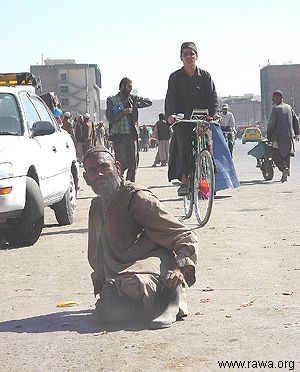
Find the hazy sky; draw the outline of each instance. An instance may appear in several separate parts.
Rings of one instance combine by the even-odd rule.
[[[74,59],[79,63],[97,63],[102,73],[102,98],[117,92],[120,79],[125,75],[131,78],[140,95],[152,98],[164,98],[169,74],[182,66],[179,56],[180,44],[185,41],[194,41],[198,47],[198,66],[208,71],[214,80],[218,95],[238,95],[246,93],[260,94],[259,69],[268,62],[280,64],[286,62],[300,63],[299,29],[300,25],[300,0],[277,1],[263,0],[244,1],[240,0],[215,1],[191,0],[151,0],[113,1],[87,0],[0,0],[1,18],[0,26],[1,44],[0,72],[28,71],[31,64],[41,63],[42,54],[53,59],[70,58]]]

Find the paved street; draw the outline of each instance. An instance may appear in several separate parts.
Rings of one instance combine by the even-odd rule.
[[[217,194],[211,218],[207,226],[199,230],[194,216],[185,223],[199,235],[200,247],[197,281],[188,293],[190,315],[185,321],[175,323],[170,329],[154,331],[130,328],[125,330],[100,328],[93,314],[94,300],[87,255],[87,220],[88,210],[93,194],[81,178],[76,221],[72,226],[58,227],[52,210],[47,210],[46,226],[39,241],[34,246],[20,249],[7,249],[4,245],[0,251],[0,339],[1,343],[0,372],[97,371],[192,371],[219,372],[218,360],[244,360],[295,361],[294,370],[299,372],[300,316],[300,261],[299,257],[300,239],[300,145],[297,158],[292,159],[292,174],[287,183],[280,184],[280,173],[276,170],[274,180],[270,182],[264,181],[254,159],[245,153],[254,145],[237,143],[234,158],[241,185],[238,190],[227,190]],[[138,173],[138,181],[147,186],[160,198],[166,208],[179,217],[182,213],[182,205],[177,196],[177,187],[167,182],[167,167],[151,168],[156,150],[151,150],[147,153],[141,153],[141,166]],[[80,305],[70,308],[56,308],[57,303],[68,300],[77,301]]]

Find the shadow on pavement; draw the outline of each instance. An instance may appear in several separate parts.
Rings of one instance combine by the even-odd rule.
[[[84,228],[85,229],[78,229],[64,230],[60,231],[46,232],[42,232],[41,236],[60,235],[77,234],[84,234],[88,232],[88,229]],[[57,225],[56,225],[57,227],[59,226]]]
[[[215,195],[214,198],[216,200],[220,200],[229,198],[233,197],[230,195],[222,195],[224,196],[220,195]]]
[[[273,181],[257,180],[250,180],[248,181],[240,181],[240,186],[244,186],[257,185],[265,185],[277,183],[281,182],[279,181]]]
[[[139,166],[138,169],[143,169],[152,168],[156,168],[151,166],[153,165],[148,165],[150,166]],[[158,167],[157,166],[157,168],[158,168]]]
[[[154,186],[150,186],[147,188],[151,190],[152,189],[170,188],[171,186],[171,188],[175,186],[173,185],[152,185]]]
[[[43,228],[49,228],[57,227],[61,226],[57,223],[53,223],[55,224],[44,224]]]
[[[139,323],[134,325],[130,324],[110,325],[104,325],[99,322],[94,314],[94,310],[90,310],[68,311],[64,311],[27,318],[0,322],[0,332],[23,333],[46,333],[63,331],[61,332],[76,332],[80,334],[110,332],[125,330],[126,331],[138,331],[147,329],[147,325]]]
[[[161,204],[162,203],[167,202],[173,202],[182,201],[182,198],[172,198],[168,199],[160,199]]]
[[[5,238],[1,232],[0,233],[0,249],[8,248],[8,243],[7,243]]]
[[[256,208],[250,209],[252,208],[248,208],[244,209],[240,209],[237,211],[242,212],[259,212],[268,210],[271,208]]]
[[[16,247],[11,247],[8,243],[4,242],[0,242],[0,250],[11,249],[16,249]]]

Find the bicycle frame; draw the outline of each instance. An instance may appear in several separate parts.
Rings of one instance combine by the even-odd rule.
[[[207,222],[210,216],[214,194],[214,167],[211,154],[211,138],[210,125],[205,116],[200,118],[188,120],[183,120],[175,124],[181,123],[185,125],[191,124],[196,126],[193,130],[194,134],[192,141],[192,154],[195,161],[195,165],[188,175],[188,185],[189,191],[188,195],[183,197],[185,218],[189,218],[192,214],[193,206],[195,207],[195,213],[200,226],[204,226]],[[203,205],[206,205],[206,201],[208,204],[207,211],[205,207],[205,212],[203,215]]]

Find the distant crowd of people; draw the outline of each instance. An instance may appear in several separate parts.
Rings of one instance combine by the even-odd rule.
[[[91,118],[90,114],[86,113],[83,115],[80,114],[73,119],[71,113],[67,111],[63,114],[61,123],[61,127],[69,133],[73,140],[75,145],[77,158],[80,165],[84,164],[83,163],[83,159],[84,155],[88,149],[92,148],[100,144],[109,148],[109,138],[108,131],[105,127],[104,122],[100,121],[95,123]]]

